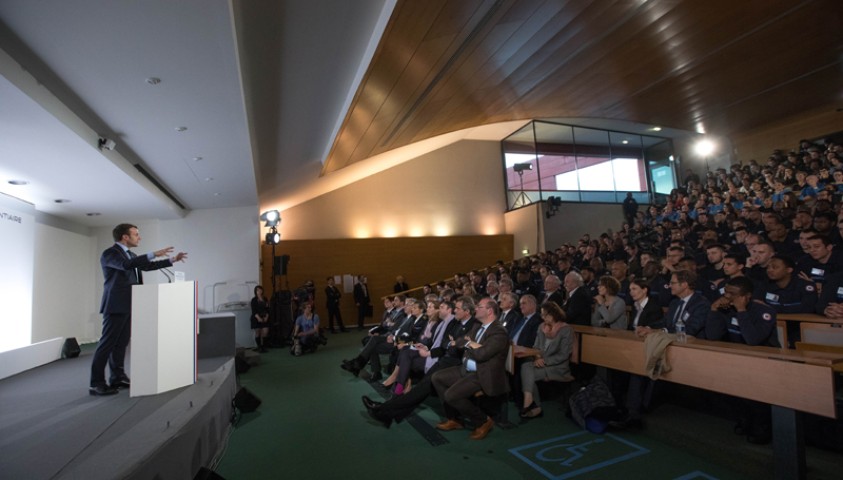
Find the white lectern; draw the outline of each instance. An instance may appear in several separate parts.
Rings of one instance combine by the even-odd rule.
[[[196,380],[197,371],[196,346],[197,312],[196,306],[197,290],[196,282],[178,282],[165,284],[134,285],[132,295],[131,372],[130,397],[156,394],[193,384]]]

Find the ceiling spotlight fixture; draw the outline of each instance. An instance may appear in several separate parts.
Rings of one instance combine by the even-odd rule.
[[[214,196],[216,197],[221,195],[221,193],[219,192],[214,192],[213,195]]]
[[[184,126],[179,126],[174,129],[178,132],[183,132],[188,130],[188,127]]]
[[[8,183],[12,185],[19,186],[28,185],[29,181],[17,179],[12,179],[14,180],[9,180]]]
[[[629,143],[629,141],[627,140],[623,140],[622,143],[623,144],[625,145]]]
[[[98,212],[90,212],[85,215],[89,217],[94,217],[99,216],[102,214]]]
[[[526,170],[530,170],[534,169],[532,163],[528,162],[523,162],[525,163],[518,163],[513,166],[514,171],[517,172],[522,172]]]
[[[69,203],[72,201],[68,199],[55,199],[54,202],[55,203],[60,204]]]
[[[159,84],[161,83],[161,79],[157,77],[149,77],[145,79],[146,83],[147,83],[154,86]]]
[[[206,177],[204,180],[204,181],[209,182],[213,181],[215,179],[212,177]]]
[[[203,160],[203,157],[199,156],[196,156],[191,159],[196,162]]]
[[[116,142],[101,135],[98,140],[98,149],[103,150],[113,151],[116,146]]]
[[[661,128],[663,127],[655,126],[651,128],[651,131],[658,132],[659,132],[663,129]]]

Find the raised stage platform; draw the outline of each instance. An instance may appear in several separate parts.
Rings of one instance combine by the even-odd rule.
[[[198,380],[194,385],[153,396],[130,398],[127,390],[108,397],[91,397],[87,389],[91,360],[90,354],[83,354],[79,358],[59,360],[0,381],[0,478],[51,479],[192,479],[202,466],[208,466],[223,449],[231,426],[232,401],[237,389],[233,357],[200,358]]]

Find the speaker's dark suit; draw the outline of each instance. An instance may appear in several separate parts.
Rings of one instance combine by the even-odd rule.
[[[591,326],[592,299],[589,295],[588,289],[583,286],[579,286],[569,297],[563,308],[566,314],[568,324]]]
[[[103,324],[102,335],[92,360],[90,387],[105,386],[105,367],[107,362],[111,371],[111,383],[127,378],[123,369],[126,349],[129,343],[131,328],[132,286],[143,282],[141,271],[148,271],[173,266],[170,260],[150,261],[147,255],[136,256],[134,253],[125,251],[121,245],[115,244],[103,252],[100,260],[104,278],[104,288],[100,311],[103,315]]]
[[[509,384],[506,377],[505,364],[508,352],[509,338],[504,328],[494,320],[486,328],[485,332],[478,342],[481,346],[477,348],[467,348],[464,355],[466,359],[473,359],[476,364],[476,371],[468,373],[464,365],[452,367],[442,370],[433,375],[432,380],[434,387],[442,400],[447,418],[456,419],[459,413],[471,420],[474,425],[478,426],[485,422],[487,417],[486,413],[471,400],[479,390],[491,398],[509,392]],[[474,340],[482,325],[477,325],[470,335]]]

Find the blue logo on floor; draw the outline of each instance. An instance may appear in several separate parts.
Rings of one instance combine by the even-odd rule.
[[[576,433],[515,448],[508,450],[513,454],[550,479],[559,480],[571,478],[649,453],[649,450],[612,434],[596,435],[586,431]]]

